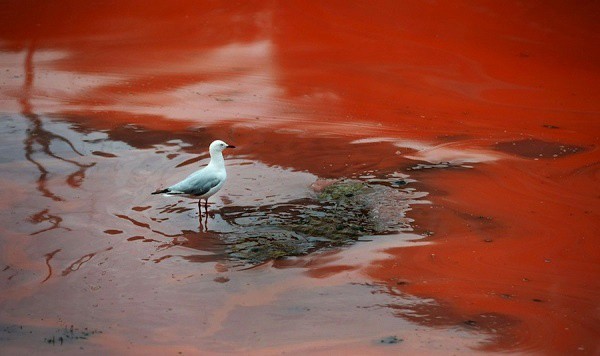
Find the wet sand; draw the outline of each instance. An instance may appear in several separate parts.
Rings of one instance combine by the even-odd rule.
[[[483,3],[376,2],[363,4],[284,2],[141,4],[136,2],[60,3],[13,1],[0,10],[0,143],[0,343],[8,353],[52,352],[212,354],[231,352],[263,354],[290,353],[435,354],[493,352],[556,354],[596,354],[600,352],[598,307],[600,300],[599,200],[600,56],[597,3],[531,2]],[[406,192],[419,193],[410,203],[411,230],[390,235],[366,236],[357,243],[273,261],[252,268],[229,259],[223,237],[235,224],[225,212],[232,211],[251,221],[261,208],[282,206],[314,195],[311,186],[319,179],[353,178],[369,181],[392,177],[407,179]],[[210,219],[199,222],[195,203],[147,195],[157,187],[176,181],[209,160],[205,148],[217,137],[239,147],[226,155],[230,180],[212,201]]]

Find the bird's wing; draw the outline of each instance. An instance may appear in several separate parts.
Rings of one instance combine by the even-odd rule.
[[[223,181],[218,175],[203,171],[201,171],[191,175],[182,181],[168,188],[169,194],[182,194],[200,196],[205,194],[220,183]]]

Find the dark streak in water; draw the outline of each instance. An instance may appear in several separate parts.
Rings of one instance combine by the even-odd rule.
[[[32,223],[37,224],[46,221],[50,222],[52,225],[50,227],[36,231],[30,234],[31,236],[35,235],[52,230],[60,228],[67,230],[67,231],[71,231],[71,229],[64,227],[59,226],[63,220],[60,216],[49,214],[49,209],[45,209],[30,216],[29,219]]]
[[[128,237],[127,241],[131,241],[144,240],[144,237],[142,236],[133,236],[129,238]]]
[[[108,229],[103,231],[105,234],[114,235],[120,234],[124,232],[123,231],[115,229]]]
[[[90,261],[97,253],[102,252],[108,251],[113,249],[113,247],[109,247],[105,249],[104,250],[91,253],[85,255],[81,257],[70,265],[62,272],[62,276],[66,276],[72,272],[76,271],[84,264]]]
[[[45,262],[48,268],[48,274],[45,279],[40,283],[42,283],[46,282],[52,275],[53,270],[50,264],[50,260],[54,257],[55,254],[61,251],[61,249],[57,249],[45,255]]]
[[[91,153],[94,155],[107,158],[114,158],[119,156],[110,153],[99,151],[92,151]]]
[[[166,237],[176,237],[180,235],[176,235],[178,234],[172,235],[166,234],[160,231],[152,229],[150,225],[149,224],[140,222],[136,220],[125,215],[119,214],[115,214],[115,216],[128,221],[139,227],[141,227]]]
[[[139,227],[140,227],[152,230],[149,224],[140,222],[136,220],[125,215],[120,214],[116,214],[114,215],[122,219],[129,221],[135,225]]]
[[[159,263],[166,259],[168,259],[174,256],[172,255],[167,255],[163,256],[159,258],[152,260],[152,262],[157,263]]]

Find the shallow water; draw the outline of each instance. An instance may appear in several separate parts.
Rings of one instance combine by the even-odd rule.
[[[559,2],[438,4],[426,2],[327,3],[273,2],[155,4],[141,7],[133,1],[97,3],[8,2],[1,11],[0,32],[0,143],[0,343],[8,353],[40,352],[199,353],[438,353],[507,351],[520,353],[595,354],[599,352],[600,253],[598,216],[600,55],[596,3],[573,5]],[[317,243],[299,256],[273,260],[248,261],[235,256],[231,246],[244,235],[273,233],[273,228],[315,204],[315,186],[340,178],[351,178],[391,189],[377,210],[380,217],[402,222],[402,227],[339,246]],[[239,147],[226,153],[229,181],[212,202],[208,219],[199,219],[196,202],[149,195],[154,189],[177,181],[207,162],[206,146],[217,137]]]

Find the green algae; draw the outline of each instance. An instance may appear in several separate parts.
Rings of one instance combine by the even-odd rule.
[[[342,182],[335,183],[323,189],[323,190],[318,196],[319,200],[326,201],[333,201],[344,202],[356,196],[369,190],[369,186],[367,183],[358,181],[340,181]]]
[[[391,184],[389,186],[377,185],[355,180],[342,180],[324,188],[321,192],[314,194],[313,198],[275,206],[256,208],[251,212],[238,210],[234,212],[223,211],[224,216],[236,229],[225,236],[230,258],[250,263],[261,263],[268,260],[303,255],[321,249],[352,244],[362,236],[384,234],[409,229],[409,225],[397,219],[384,219],[379,211],[383,203],[392,212],[392,216],[403,218],[411,195],[406,196]]]

